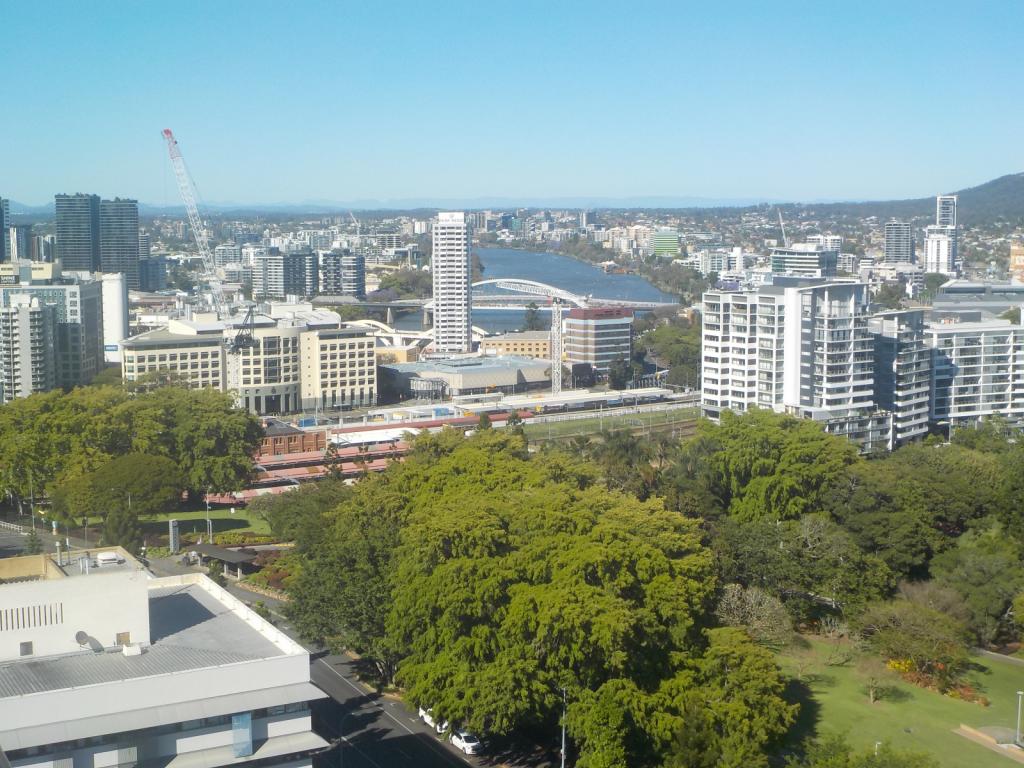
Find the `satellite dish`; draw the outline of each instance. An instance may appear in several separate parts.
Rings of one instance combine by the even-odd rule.
[[[75,637],[76,642],[81,646],[86,646],[89,642],[89,635],[85,631],[81,631],[76,632]]]

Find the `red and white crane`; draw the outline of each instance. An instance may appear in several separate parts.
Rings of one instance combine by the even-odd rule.
[[[205,229],[200,218],[197,206],[194,186],[175,137],[170,129],[163,129],[162,134],[167,144],[170,157],[175,173],[181,197],[186,209],[187,216],[204,266],[205,278],[209,286],[212,308],[219,320],[224,317],[224,299],[221,283],[216,272],[216,264],[208,242]]]

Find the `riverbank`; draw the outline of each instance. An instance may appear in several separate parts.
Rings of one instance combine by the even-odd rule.
[[[693,269],[659,261],[649,262],[634,259],[624,262],[621,254],[610,251],[588,243],[588,250],[593,257],[568,249],[558,243],[546,243],[544,252],[536,250],[541,244],[528,241],[515,241],[511,243],[492,244],[479,242],[475,244],[480,251],[495,250],[511,250],[532,253],[548,253],[599,269],[598,264],[613,260],[617,265],[633,270],[625,274],[641,278],[654,288],[684,305],[691,305],[699,302],[702,294],[711,287],[711,283]],[[492,277],[487,271],[487,260],[481,255],[485,277]]]

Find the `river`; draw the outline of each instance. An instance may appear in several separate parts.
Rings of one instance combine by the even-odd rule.
[[[517,278],[538,281],[580,295],[592,295],[596,297],[640,301],[675,302],[677,298],[659,290],[643,278],[635,275],[605,273],[601,268],[559,254],[502,248],[474,248],[482,263],[484,279]],[[523,312],[481,309],[473,311],[473,324],[493,333],[522,328],[525,322]],[[397,317],[397,327],[404,329],[418,329],[420,325],[419,313]],[[547,322],[548,313],[544,308],[544,298],[539,296],[537,301]]]

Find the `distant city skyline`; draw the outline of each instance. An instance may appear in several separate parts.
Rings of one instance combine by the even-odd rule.
[[[0,130],[0,196],[31,206],[50,204],[54,194],[79,192],[138,200],[144,205],[177,206],[177,192],[159,130],[173,127],[206,204],[255,205],[377,201],[525,200],[570,198],[807,201],[917,198],[960,189],[1024,169],[1016,129],[1024,118],[1017,32],[1024,20],[1024,5],[1011,1],[987,3],[985,12],[955,3],[741,4],[711,9],[655,1],[635,7],[598,3],[520,3],[513,14],[471,3],[352,5],[306,1],[286,11],[271,2],[83,5],[62,1],[5,6],[0,66],[17,89],[18,113],[32,118],[6,122]],[[920,45],[922,31],[938,16],[949,34],[943,46]],[[38,32],[46,29],[48,55],[38,56]]]

